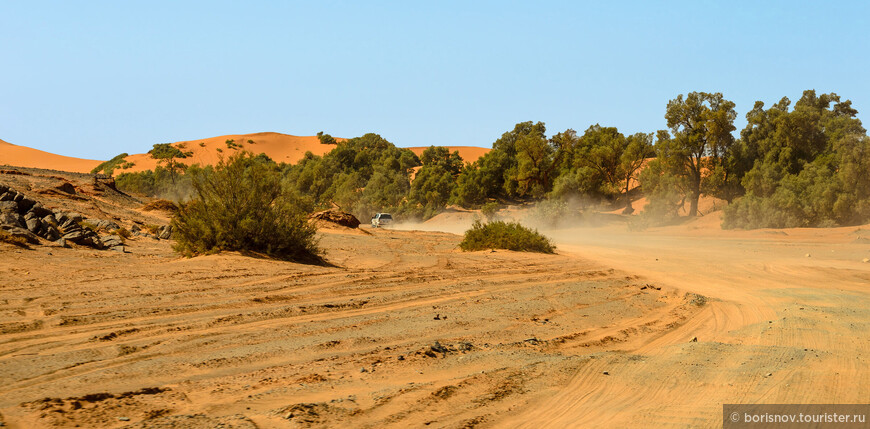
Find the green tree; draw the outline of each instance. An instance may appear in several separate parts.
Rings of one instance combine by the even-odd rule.
[[[668,103],[665,118],[673,135],[671,139],[660,140],[657,144],[656,153],[667,173],[685,178],[688,187],[686,191],[690,203],[689,216],[696,216],[698,212],[698,202],[703,190],[709,192],[711,188],[701,184],[712,170],[727,167],[724,162],[735,141],[731,132],[735,130],[733,122],[736,117],[735,104],[723,98],[722,93],[691,92],[684,98],[682,94]]]
[[[187,164],[176,160],[190,157],[193,151],[183,151],[169,143],[162,144],[154,144],[152,149],[148,153],[154,159],[158,160],[158,165],[162,165],[169,173],[173,184],[177,179],[178,175],[186,170]]]
[[[785,97],[766,110],[759,100],[747,115],[747,126],[742,130],[737,162],[742,169],[747,170],[741,181],[746,194],[725,208],[723,228],[740,227],[748,228],[769,227],[826,226],[859,223],[870,219],[870,141],[849,100],[843,100],[835,93],[817,95],[815,91],[807,90],[790,111],[791,101]]]
[[[449,148],[432,146],[426,149],[421,155],[422,166],[411,183],[405,211],[421,216],[425,219],[433,216],[445,208],[456,186],[456,179],[461,172],[464,164],[457,150],[450,154]]]

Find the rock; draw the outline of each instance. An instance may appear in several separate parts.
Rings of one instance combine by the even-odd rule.
[[[63,184],[59,185],[54,188],[55,189],[62,192],[70,194],[76,194],[76,192],[75,188],[72,184],[68,182],[64,182]]]
[[[63,239],[71,241],[75,243],[84,238],[85,234],[81,228],[78,228],[66,233],[62,237]]]
[[[171,237],[172,231],[172,227],[168,225],[159,228],[156,235],[160,239],[170,239]]]
[[[17,213],[11,212],[0,212],[0,226],[6,225],[12,227],[24,228],[25,224],[22,218]]]
[[[38,202],[32,207],[31,207],[28,213],[31,213],[40,218],[42,218],[53,214],[53,212],[47,208],[42,205],[42,204]]]
[[[7,186],[0,184],[0,195],[1,195],[8,191],[10,189]]]
[[[61,228],[65,231],[72,229],[78,228],[80,229],[77,224],[74,220],[68,217],[64,217],[64,221],[61,224]]]
[[[19,213],[23,214],[29,211],[36,205],[36,201],[25,197],[23,197],[18,201],[18,205]]]
[[[610,375],[609,372],[610,371],[603,371],[603,375]]]
[[[49,224],[54,226],[58,226],[58,221],[53,213],[47,215],[42,218],[43,223]]]
[[[324,221],[351,228],[356,228],[360,225],[360,221],[356,217],[349,213],[333,209],[323,211],[314,213],[308,216],[309,220],[316,221]]]
[[[130,418],[126,417],[118,417],[118,420],[121,421],[130,421]]]
[[[130,230],[131,232],[135,234],[141,231],[141,229],[137,224],[133,224]]]
[[[39,244],[39,240],[37,236],[31,232],[25,229],[17,227],[10,227],[12,228],[5,229],[11,236],[15,237],[24,238],[28,243],[33,244]]]
[[[862,261],[864,263],[870,263],[870,258],[863,258]]]
[[[59,247],[68,248],[70,247],[67,243],[65,239],[61,238],[58,239],[53,241],[50,244],[51,247]]]
[[[16,192],[10,190],[0,194],[0,202],[11,201],[13,201]]]
[[[53,225],[49,223],[44,223],[44,230],[41,235],[48,240],[53,241],[60,239],[62,235],[60,233],[58,229]]]
[[[41,220],[34,216],[29,219],[25,218],[25,221],[27,229],[37,235],[41,232],[43,226]]]
[[[437,341],[430,347],[431,351],[439,353],[445,354],[449,352],[449,349],[444,346],[438,341]]]
[[[691,342],[698,342],[698,338],[696,337],[692,337],[690,341]]]
[[[18,205],[16,202],[12,201],[0,201],[0,213],[18,213]]]
[[[804,256],[808,258],[812,256],[811,255],[810,253],[806,253],[808,254],[804,254],[806,255]]]
[[[111,248],[124,245],[123,241],[121,237],[117,235],[108,235],[101,238],[102,243],[107,247]]]
[[[94,225],[95,229],[100,230],[114,231],[120,228],[118,224],[112,221],[106,220],[98,220],[88,219],[87,222]]]

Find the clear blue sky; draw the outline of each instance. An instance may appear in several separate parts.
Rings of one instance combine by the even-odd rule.
[[[142,153],[156,143],[265,131],[311,136],[320,130],[346,138],[374,131],[400,146],[471,145],[487,147],[518,121],[545,121],[549,135],[572,127],[580,133],[593,123],[618,127],[624,134],[665,128],[664,113],[668,99],[690,91],[720,92],[737,103],[739,129],[745,124],[744,115],[757,99],[769,105],[786,95],[795,102],[805,88],[837,93],[852,100],[865,123],[870,104],[870,2],[696,1],[580,2],[378,2],[259,2],[61,1],[55,2],[3,1],[0,12],[0,140],[67,155],[105,160],[121,152]]]

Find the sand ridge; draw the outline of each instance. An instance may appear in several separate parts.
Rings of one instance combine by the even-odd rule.
[[[277,162],[294,164],[303,158],[306,152],[322,157],[336,146],[321,144],[317,136],[297,136],[272,132],[262,132],[251,134],[237,134],[175,142],[171,144],[190,154],[190,157],[177,160],[186,164],[213,165],[239,151],[243,150],[258,154],[265,154]],[[22,146],[13,145],[0,139],[0,165],[36,168],[83,173],[88,173],[103,161],[83,159],[54,154]],[[125,160],[134,164],[127,169],[117,169],[115,173],[155,170],[159,162],[146,153],[128,155]],[[465,162],[474,162],[491,149],[469,146],[449,146],[450,152],[458,151]],[[427,147],[409,147],[419,157]],[[347,139],[335,138],[340,142]]]
[[[0,165],[36,168],[83,173],[89,172],[95,167],[101,163],[101,161],[69,157],[55,154],[23,146],[16,145],[0,140]]]

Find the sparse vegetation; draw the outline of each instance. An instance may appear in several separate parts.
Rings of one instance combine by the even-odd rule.
[[[161,160],[179,158],[186,158],[193,154],[190,152],[185,152],[169,143],[164,143],[160,144],[154,144],[152,149],[148,153],[154,159]]]
[[[176,250],[186,256],[214,253],[225,250],[260,252],[282,259],[311,262],[319,260],[314,228],[308,224],[305,214],[298,209],[289,195],[282,191],[280,173],[274,163],[264,162],[247,152],[242,152],[222,161],[211,171],[199,170],[191,177],[196,196],[189,202],[183,204],[174,217],[172,223],[176,241]]]
[[[133,163],[127,162],[125,161],[125,157],[130,156],[126,153],[122,153],[114,157],[110,160],[104,162],[100,164],[96,167],[90,172],[91,174],[104,173],[102,174],[112,175],[114,170],[118,168],[128,168],[132,167]]]
[[[327,144],[336,145],[337,141],[329,134],[325,134],[321,131],[317,133],[317,136],[321,144]]]
[[[472,251],[492,249],[504,249],[518,251],[549,253],[554,253],[555,248],[550,239],[534,230],[515,222],[498,221],[483,223],[478,220],[473,224],[472,228],[465,232],[464,238],[459,247],[464,251]]]
[[[242,148],[242,144],[236,143],[234,139],[229,139],[225,141],[225,143],[228,149],[235,150]]]
[[[488,221],[492,221],[496,219],[497,213],[500,207],[498,203],[494,201],[483,204],[481,208],[481,213]]]
[[[116,229],[111,233],[119,236],[122,238],[122,242],[132,236],[132,234],[130,231],[123,227]]]

